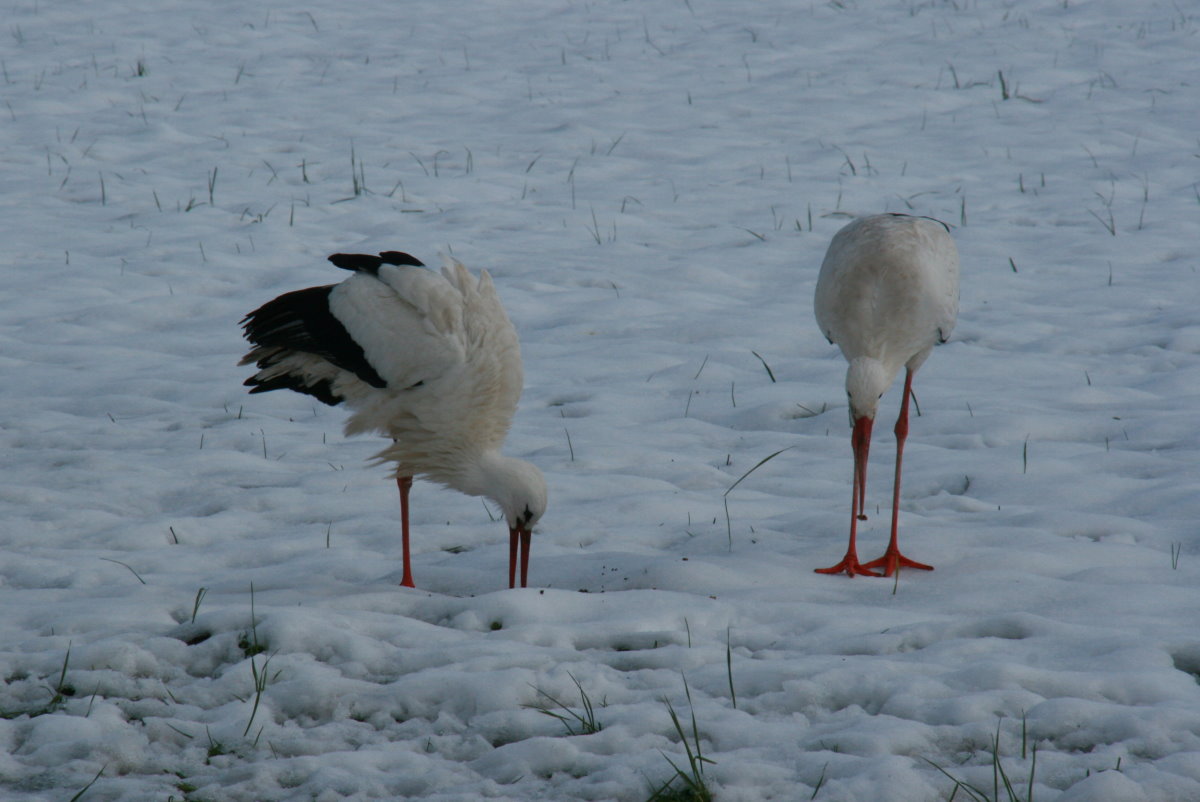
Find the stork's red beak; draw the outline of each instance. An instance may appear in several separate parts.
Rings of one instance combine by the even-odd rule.
[[[852,446],[854,453],[854,477],[857,496],[854,500],[857,507],[856,514],[860,520],[867,520],[864,510],[865,504],[865,492],[868,457],[873,424],[873,418],[860,417],[855,420],[852,435]]]
[[[515,587],[516,568],[518,557],[518,543],[520,547],[520,571],[521,587],[527,587],[528,564],[531,538],[531,530],[526,528],[510,528],[510,558],[509,575],[510,589]]]

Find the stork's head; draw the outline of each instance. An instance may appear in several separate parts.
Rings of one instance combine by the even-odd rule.
[[[546,483],[541,471],[530,462],[494,454],[491,458],[483,461],[488,478],[485,494],[500,506],[510,531],[510,561],[509,572],[510,586],[514,588],[519,545],[521,570],[521,587],[527,586],[528,562],[532,529],[546,511],[548,493]]]
[[[855,459],[856,516],[864,520],[866,473],[872,430],[880,400],[895,377],[895,371],[890,372],[879,360],[868,357],[857,357],[850,360],[846,378],[846,387],[852,431],[851,443]]]
[[[535,465],[522,460],[512,459],[507,462],[507,477],[502,489],[498,489],[494,499],[501,507],[510,529],[523,530],[531,530],[544,514],[547,504],[548,489],[543,474]]]
[[[894,379],[894,373],[890,374],[879,360],[867,357],[858,357],[850,361],[846,376],[846,390],[848,398],[851,424],[855,425],[860,419],[874,420],[880,400]]]

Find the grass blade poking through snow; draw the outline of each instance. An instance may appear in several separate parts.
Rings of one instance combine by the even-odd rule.
[[[263,694],[270,680],[278,677],[278,671],[272,679],[268,677],[268,668],[272,656],[268,655],[264,660],[260,668],[256,661],[256,657],[250,657],[252,675],[254,686],[254,698],[251,713],[242,737],[248,734],[256,717]]]
[[[143,586],[148,583],[138,574],[138,572],[129,565],[121,561],[109,558],[101,557],[101,560],[120,565],[128,569]]]
[[[769,455],[761,460],[740,477],[724,492],[723,497],[724,506],[727,525],[727,533],[729,549],[732,553],[732,529],[728,506],[728,494],[752,473],[760,467],[780,454],[796,446],[792,445],[779,450]]]
[[[815,800],[817,796],[824,784],[829,763],[826,763],[822,768],[822,770],[814,787],[812,795],[810,796],[810,800]]]
[[[97,773],[92,780],[73,796],[71,797],[69,802],[75,802],[81,798],[100,778],[107,767],[106,763]]]
[[[724,492],[724,496],[726,496],[754,471],[780,454],[795,447],[795,445],[786,447],[775,452],[762,459],[740,477]]]
[[[74,695],[75,689],[66,683],[65,679],[69,663],[71,648],[71,644],[69,641],[62,666],[58,682],[54,689],[54,695],[49,705],[50,710],[56,710],[65,702],[66,698]]]
[[[763,357],[755,351],[750,352],[759,359],[766,371],[772,383],[776,383],[776,378],[771,368]]]
[[[732,671],[731,634],[731,627],[727,627],[727,643],[726,656],[727,672],[732,708],[737,709],[736,693],[733,680]]]
[[[198,590],[194,602],[191,617],[191,623],[194,624],[203,599],[207,593],[207,588],[202,586]]]

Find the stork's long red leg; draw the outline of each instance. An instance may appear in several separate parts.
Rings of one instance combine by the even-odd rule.
[[[531,530],[522,528],[510,528],[509,581],[510,588],[515,588],[516,572],[519,554],[521,587],[527,587],[528,566],[531,536]]]
[[[901,567],[906,567],[933,571],[933,566],[917,562],[902,555],[898,547],[898,522],[903,448],[908,434],[908,412],[912,380],[912,370],[906,370],[906,375],[901,410],[894,429],[897,441],[890,540],[884,555],[865,564],[867,568],[884,568],[884,576],[891,576]]]
[[[857,457],[858,446],[854,446],[856,450],[855,469],[855,480],[857,491],[855,502],[856,508],[855,518],[865,521],[869,518],[865,513],[865,492],[868,460],[865,451],[860,461]],[[869,449],[870,435],[868,431],[863,449]]]
[[[411,476],[397,476],[397,483],[400,496],[402,531],[402,550],[403,572],[401,586],[415,587],[412,575],[410,560],[409,529],[409,492],[413,481]]]
[[[528,568],[531,539],[531,529],[524,529],[520,531],[521,545],[521,555],[520,559],[521,585],[524,589],[527,585]]]
[[[519,530],[515,528],[510,528],[509,578],[509,585],[510,589],[515,587],[516,570],[518,550],[518,546]]]
[[[862,514],[862,500],[865,496],[866,471],[873,420],[864,416],[855,421],[852,437],[852,446],[854,453],[854,465],[850,530],[848,548],[845,556],[841,562],[828,568],[815,569],[818,573],[835,574],[844,572],[851,576],[859,575],[880,576],[867,565],[860,564],[856,552],[856,536],[857,522]]]

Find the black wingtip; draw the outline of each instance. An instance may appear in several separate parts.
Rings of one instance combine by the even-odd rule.
[[[339,268],[356,272],[363,272],[376,276],[381,265],[385,264],[401,266],[405,265],[418,266],[424,266],[424,263],[407,253],[398,251],[386,251],[377,256],[366,254],[349,254],[341,253],[330,255],[327,259]]]
[[[423,262],[409,254],[404,252],[394,251],[388,251],[378,254],[381,261],[386,264],[397,265],[425,266]]]
[[[372,275],[376,275],[383,261],[379,256],[363,254],[349,254],[339,253],[328,256],[328,260],[339,268],[356,272],[364,272]]]
[[[282,389],[288,389],[315,397],[319,401],[327,405],[336,406],[342,402],[343,398],[333,393],[332,384],[329,380],[322,380],[315,382],[309,382],[300,377],[285,374],[268,380],[262,380],[252,377],[243,382],[243,386],[250,387],[249,394],[257,394]]]

